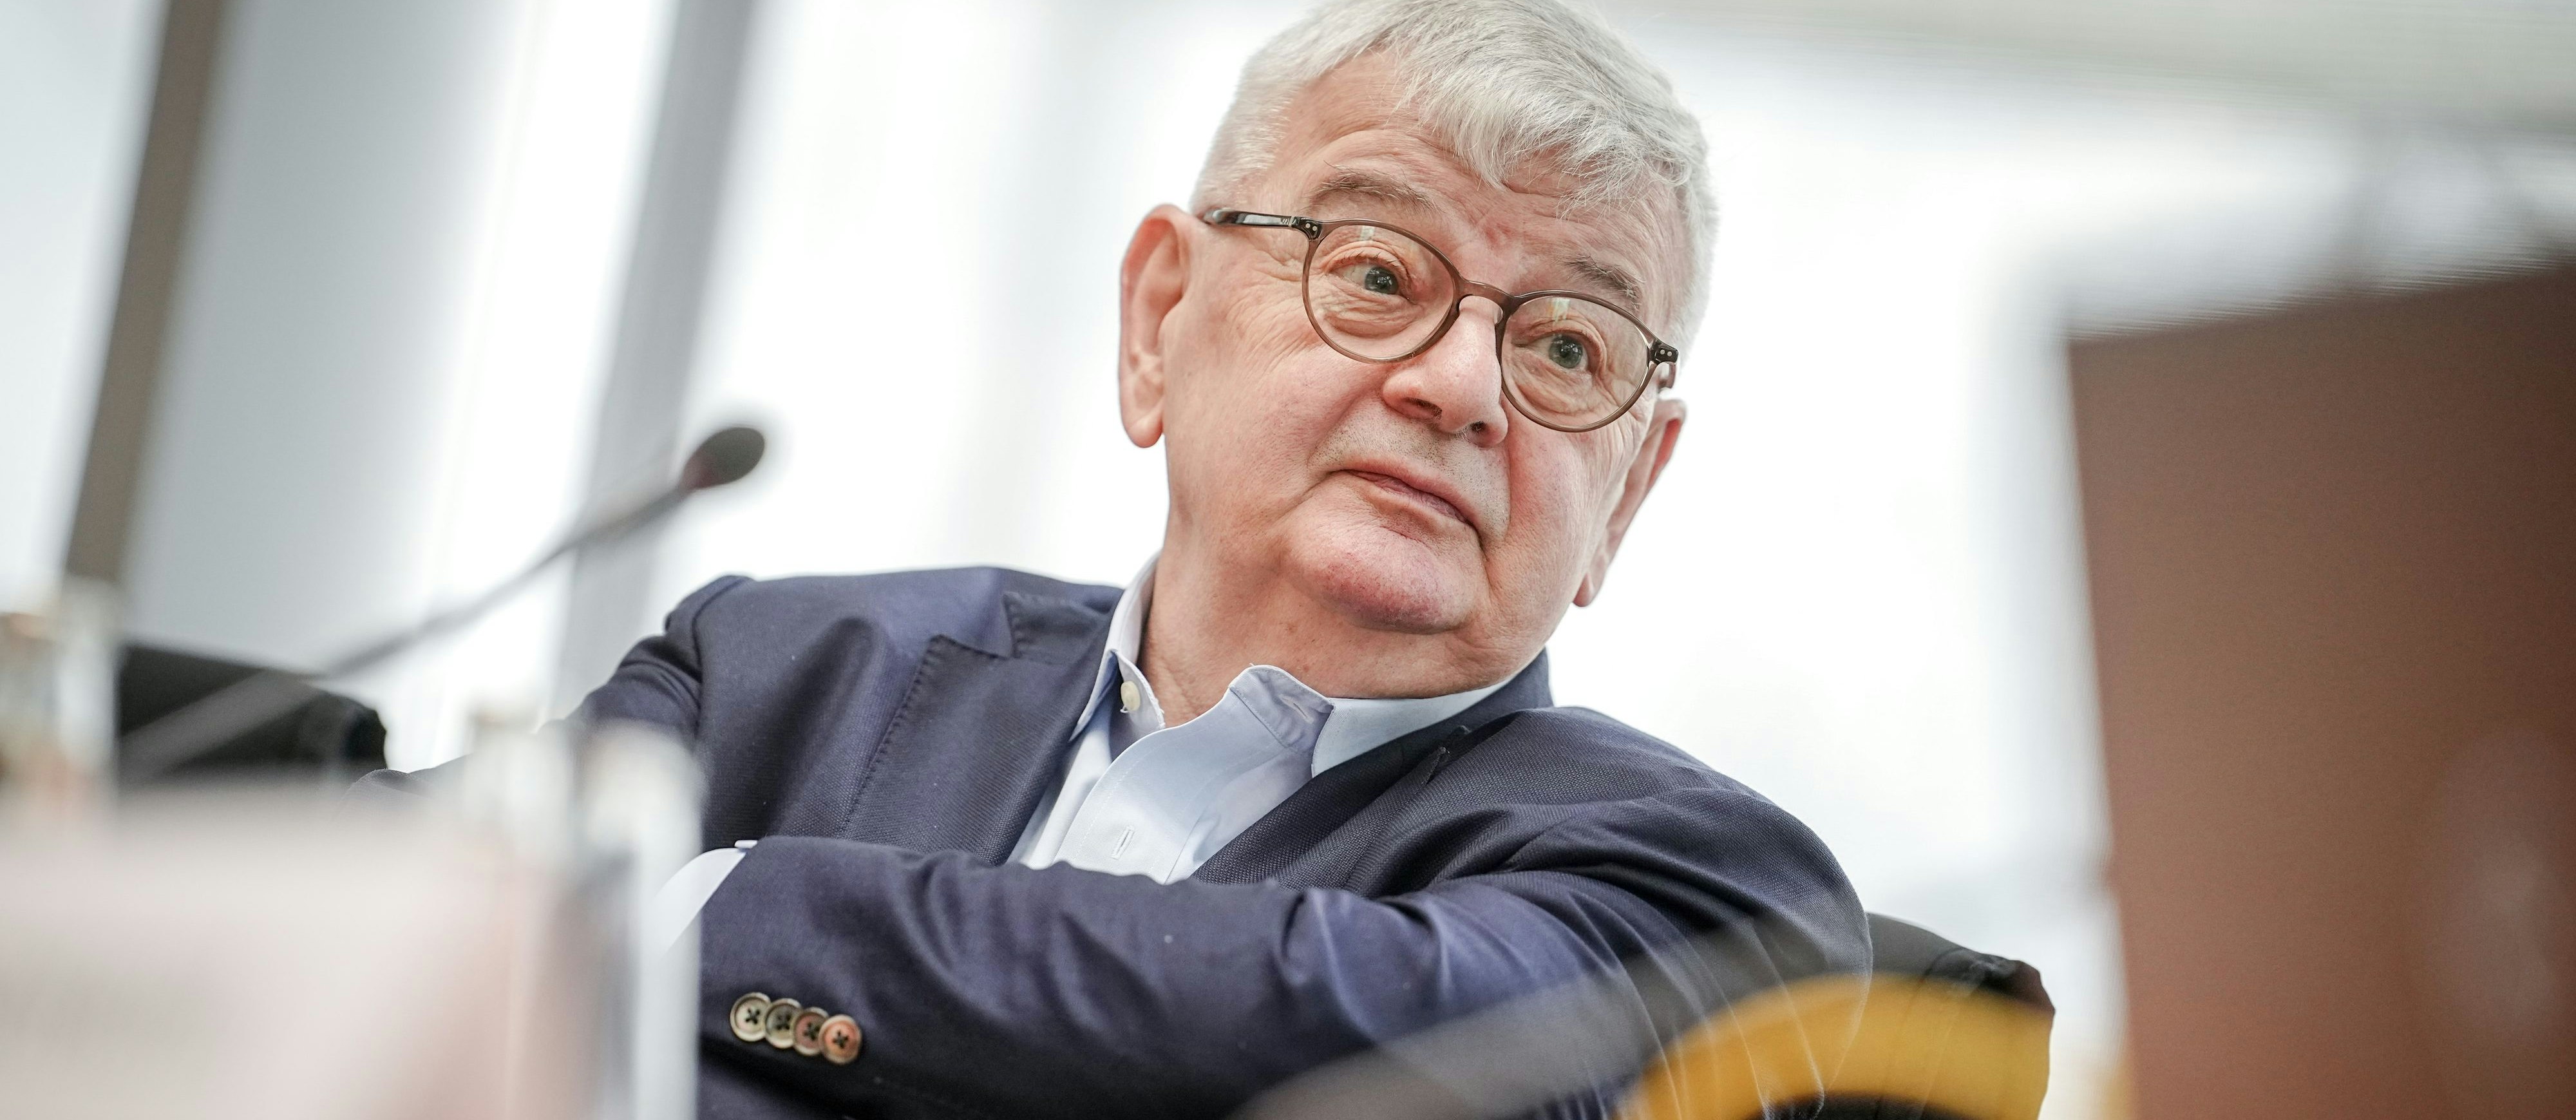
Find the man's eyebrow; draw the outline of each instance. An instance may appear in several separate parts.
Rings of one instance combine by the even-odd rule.
[[[1360,169],[1340,168],[1316,185],[1307,195],[1299,209],[1312,213],[1318,210],[1323,202],[1354,198],[1420,209],[1433,209],[1436,203],[1427,192],[1397,179]],[[1643,315],[1643,287],[1633,274],[1621,266],[1580,253],[1565,258],[1563,264],[1588,284],[1595,285],[1605,294],[1618,298],[1629,310]]]
[[[1644,313],[1642,302],[1643,288],[1631,273],[1617,265],[1588,256],[1579,254],[1565,259],[1566,266],[1589,283],[1598,284],[1623,301],[1628,310],[1640,314]]]
[[[1426,192],[1403,182],[1371,172],[1348,169],[1338,169],[1308,193],[1301,209],[1312,211],[1325,201],[1343,198],[1361,198],[1421,209],[1432,208],[1433,200]]]

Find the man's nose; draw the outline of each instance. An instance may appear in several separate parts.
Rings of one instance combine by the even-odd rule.
[[[1428,351],[1391,366],[1380,391],[1387,405],[1399,413],[1432,426],[1446,434],[1464,436],[1479,447],[1495,446],[1507,435],[1508,414],[1501,396],[1500,371],[1494,340],[1494,308],[1472,298],[1464,304],[1446,333]]]

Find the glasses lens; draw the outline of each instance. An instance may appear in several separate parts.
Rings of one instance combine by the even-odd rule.
[[[1451,272],[1431,250],[1408,236],[1386,228],[1367,225],[1345,225],[1330,229],[1314,247],[1307,266],[1305,293],[1308,309],[1318,330],[1340,350],[1364,358],[1384,361],[1402,357],[1419,348],[1454,304],[1456,293]]]
[[[1503,327],[1501,355],[1506,384],[1523,410],[1546,424],[1580,429],[1604,422],[1631,404],[1652,372],[1651,339],[1629,319],[1606,306],[1582,298],[1548,296],[1521,305]]]

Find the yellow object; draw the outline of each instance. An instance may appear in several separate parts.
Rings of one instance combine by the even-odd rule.
[[[1743,1002],[1680,1037],[1653,1062],[1621,1110],[1622,1120],[1749,1120],[1762,1115],[1766,1102],[1776,1107],[1816,1096],[1917,1101],[1970,1120],[2033,1120],[2047,1086],[2049,1016],[2036,1008],[1990,992],[1941,980],[1883,975],[1824,977],[1803,981]],[[1857,1019],[1857,1029],[1835,1063],[1829,1037]]]

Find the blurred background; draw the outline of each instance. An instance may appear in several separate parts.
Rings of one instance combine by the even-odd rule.
[[[1243,58],[1300,12],[1298,3],[996,0],[233,0],[213,28],[198,150],[164,227],[165,316],[118,321],[165,15],[149,0],[0,0],[0,605],[42,602],[63,566],[112,335],[157,369],[122,558],[128,627],[148,642],[295,667],[506,575],[583,512],[652,485],[708,426],[749,420],[771,435],[764,469],[620,554],[590,556],[454,639],[345,685],[384,714],[393,765],[416,769],[457,755],[477,710],[562,713],[683,593],[711,578],[981,563],[1122,584],[1158,545],[1163,505],[1160,456],[1122,438],[1112,399],[1115,266],[1134,221],[1155,203],[1184,201]],[[2141,0],[1637,0],[1606,5],[1703,117],[1722,199],[1711,308],[1678,381],[1693,423],[1598,606],[1572,613],[1552,645],[1559,702],[1596,707],[1691,751],[1796,812],[1832,844],[1869,906],[2041,967],[2059,1008],[2050,1117],[2095,1117],[2116,1094],[2123,1013],[2064,362],[2068,337],[2508,267],[2576,247],[2576,8],[2533,0]]]

